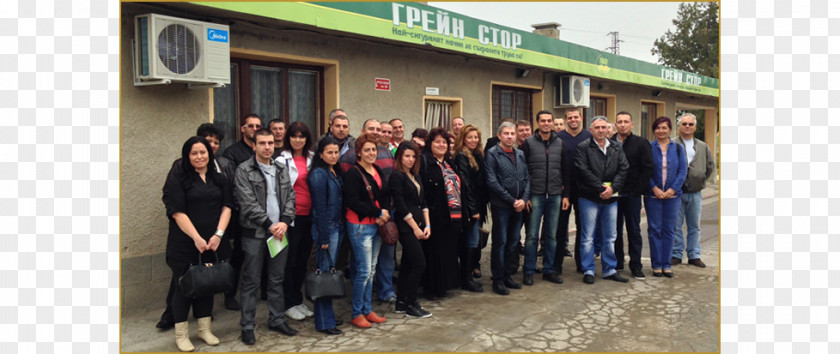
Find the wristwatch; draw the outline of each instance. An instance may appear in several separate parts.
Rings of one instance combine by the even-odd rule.
[[[218,238],[223,239],[224,231],[218,228],[214,234],[214,235],[220,237]]]

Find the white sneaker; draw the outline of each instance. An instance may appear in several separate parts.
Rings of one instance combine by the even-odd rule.
[[[305,317],[309,318],[314,317],[314,312],[307,307],[304,303],[301,303],[301,304],[294,307],[297,308],[298,312],[302,313]]]
[[[305,319],[305,315],[298,310],[297,307],[293,307],[288,309],[285,311],[286,318],[287,317],[291,319],[300,321],[301,320]]]

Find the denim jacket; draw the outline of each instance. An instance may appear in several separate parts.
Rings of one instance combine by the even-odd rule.
[[[307,181],[310,190],[312,205],[312,212],[313,234],[316,234],[316,242],[320,245],[329,244],[330,237],[331,233],[338,232],[343,223],[342,221],[344,213],[342,188],[343,182],[340,175],[337,176],[323,168],[315,168],[310,171]]]
[[[653,196],[653,187],[657,186],[664,191],[671,189],[675,190],[675,197],[681,197],[682,193],[682,186],[685,180],[687,173],[687,159],[684,147],[672,140],[668,145],[668,149],[666,155],[668,162],[666,180],[663,187],[663,183],[661,175],[662,163],[662,151],[658,142],[655,140],[651,142],[651,146],[654,168],[653,175],[648,185],[648,188],[645,194],[649,196]]]

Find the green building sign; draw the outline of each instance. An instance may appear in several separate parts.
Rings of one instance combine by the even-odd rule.
[[[616,55],[563,41],[498,25],[453,12],[417,3],[387,2],[316,2],[310,3],[274,2],[197,2],[201,5],[361,35],[432,47],[494,59],[517,64],[637,84],[659,87],[702,95],[719,97],[719,80],[705,76]]]

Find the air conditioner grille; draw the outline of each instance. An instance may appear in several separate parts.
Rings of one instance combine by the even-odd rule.
[[[180,24],[172,24],[161,30],[158,40],[158,54],[161,61],[167,69],[176,74],[186,74],[192,71],[196,66],[200,59],[200,45],[199,40],[191,30],[185,26]]]

